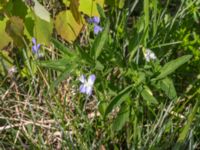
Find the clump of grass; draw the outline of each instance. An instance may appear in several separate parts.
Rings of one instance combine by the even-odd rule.
[[[200,127],[198,122],[200,114],[199,103],[199,72],[190,72],[195,69],[189,67],[194,63],[192,56],[199,56],[193,51],[196,47],[196,44],[185,41],[177,37],[181,32],[184,27],[184,32],[193,30],[191,26],[184,25],[185,19],[194,24],[195,32],[199,32],[197,28],[195,20],[191,16],[198,7],[198,1],[192,0],[182,2],[177,6],[177,2],[167,2],[165,6],[155,1],[144,0],[143,5],[136,1],[134,2],[127,0],[122,8],[121,7],[109,5],[105,14],[102,8],[99,8],[101,21],[97,24],[103,28],[98,35],[93,35],[92,31],[88,30],[72,45],[61,42],[60,38],[52,37],[52,47],[42,47],[46,53],[43,58],[27,57],[28,49],[19,51],[22,58],[16,57],[17,67],[16,72],[1,75],[0,90],[0,148],[5,149],[126,149],[198,149],[200,146],[199,131]],[[94,74],[96,78],[93,84],[88,86],[92,88],[92,95],[85,92],[80,93],[80,85],[89,83],[79,81],[81,74],[88,76]],[[26,65],[28,69],[26,70],[27,76],[20,74],[21,65]],[[192,49],[191,51],[179,49],[186,45]],[[181,74],[192,74],[192,78]],[[199,63],[194,64],[199,68]],[[37,69],[34,73],[34,65]],[[191,81],[179,83],[186,80]],[[94,26],[89,26],[88,29],[92,28]],[[43,1],[45,5],[47,1]]]

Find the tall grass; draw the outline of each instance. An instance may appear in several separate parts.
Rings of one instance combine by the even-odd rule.
[[[193,36],[195,44],[185,40],[188,32],[193,30],[196,34],[200,33],[198,25],[193,17],[194,13],[200,14],[198,0],[177,1],[173,2],[169,1],[165,2],[144,0],[143,2],[127,0],[122,8],[110,5],[104,9],[98,8],[102,19],[100,24],[104,29],[97,37],[89,30],[82,34],[74,44],[67,44],[58,37],[52,36],[52,47],[43,47],[45,58],[30,60],[28,49],[20,49],[18,58],[14,55],[18,73],[0,75],[0,149],[79,149],[83,150],[94,149],[169,149],[187,149],[191,150],[200,148],[200,127],[199,123],[200,115],[199,100],[200,96],[199,81],[199,72],[194,70],[200,67],[199,61],[192,58],[200,58],[199,49],[200,38]],[[79,78],[82,73],[88,76],[92,74],[96,75],[93,93],[90,97],[80,93],[79,88],[80,84]],[[148,49],[155,53],[157,59],[149,62],[145,60],[144,55]],[[25,73],[31,75],[23,77],[19,72],[21,60],[28,69]],[[189,21],[192,27],[185,24],[185,20]],[[185,44],[193,50],[184,49]],[[37,70],[36,74],[33,69]]]

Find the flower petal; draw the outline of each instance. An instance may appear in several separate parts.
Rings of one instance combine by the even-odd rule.
[[[39,47],[40,49],[41,44],[37,44],[37,50],[39,50]]]
[[[92,93],[92,86],[87,86],[86,89],[86,93],[89,97]]]
[[[86,93],[86,91],[87,87],[83,84],[82,83],[79,89],[81,93]]]
[[[86,79],[84,75],[82,75],[79,77],[79,81],[81,81],[83,83],[87,82],[86,81]]]
[[[95,81],[96,77],[93,73],[92,75],[90,75],[88,79],[88,83],[89,85],[93,85]]]
[[[36,39],[34,38],[32,38],[32,42],[35,46],[36,44]]]
[[[100,23],[100,18],[98,16],[94,16],[96,17],[93,17],[92,21],[93,19],[93,23],[98,24]]]
[[[101,26],[95,25],[94,28],[94,34],[96,34],[96,35],[103,30]]]
[[[37,53],[38,51],[37,46],[35,45],[32,46],[32,51],[33,53]]]

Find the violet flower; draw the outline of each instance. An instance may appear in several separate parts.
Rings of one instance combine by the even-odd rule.
[[[38,52],[40,48],[41,44],[37,44],[36,39],[34,38],[32,38],[32,44],[33,42],[32,51],[34,54],[38,54]]]
[[[81,85],[79,89],[81,93],[84,93],[88,95],[89,97],[92,93],[93,86],[96,78],[97,77],[93,74],[89,76],[87,81],[86,77],[83,75],[81,75],[79,79],[82,84]]]
[[[96,35],[103,30],[101,26],[95,25],[94,28],[94,34],[96,34]]]
[[[94,24],[94,34],[96,35],[103,30],[101,26],[97,25],[100,23],[100,18],[98,16],[94,16],[94,17],[88,19],[88,22]]]

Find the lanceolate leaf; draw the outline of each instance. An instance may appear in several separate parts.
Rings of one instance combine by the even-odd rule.
[[[97,59],[101,53],[106,42],[108,37],[109,31],[110,22],[108,20],[106,24],[106,25],[102,33],[98,35],[99,36],[95,39],[92,49],[92,56],[95,56],[95,59]]]
[[[118,106],[127,99],[131,91],[132,91],[133,85],[131,85],[125,88],[125,89],[120,92],[119,93],[119,94],[112,99],[110,104],[108,106],[105,112],[105,116],[103,117],[106,117],[114,108]]]
[[[122,105],[118,114],[116,118],[113,123],[112,127],[114,131],[118,131],[122,129],[122,128],[129,119],[129,115],[130,111],[129,110],[129,106],[124,104],[125,105]]]
[[[169,78],[165,78],[159,81],[157,86],[161,88],[170,99],[174,99],[178,97],[177,96],[176,90],[174,86],[173,81]]]
[[[180,57],[167,63],[161,68],[160,73],[157,77],[152,80],[158,80],[163,78],[171,74],[172,73],[178,68],[185,63],[191,59],[192,55],[187,55]]]
[[[141,95],[145,101],[146,101],[148,105],[153,104],[158,104],[158,103],[154,96],[153,95],[153,94],[150,89],[146,86],[144,86],[142,91],[141,94]]]

